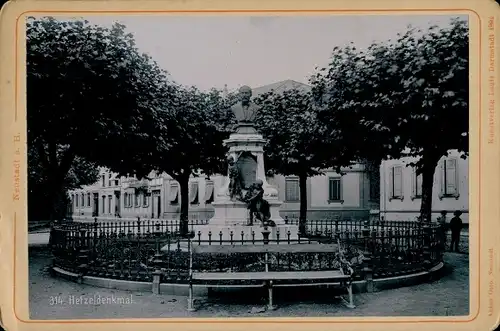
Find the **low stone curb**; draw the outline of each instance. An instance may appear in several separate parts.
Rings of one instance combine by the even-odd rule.
[[[57,276],[72,281],[97,287],[121,290],[151,292],[152,290],[152,282],[143,282],[122,280],[103,278],[91,276],[82,276],[78,274],[64,270],[58,267],[52,267],[51,272],[53,276]],[[374,292],[402,287],[411,286],[426,282],[432,281],[442,277],[446,268],[444,263],[440,262],[439,264],[427,271],[419,272],[414,274],[376,279],[373,280],[373,286]],[[160,293],[169,295],[188,296],[188,284],[161,283],[160,286]],[[352,282],[354,293],[367,293],[366,280],[361,280]],[[193,285],[194,296],[201,297],[208,295],[208,287],[203,285]]]

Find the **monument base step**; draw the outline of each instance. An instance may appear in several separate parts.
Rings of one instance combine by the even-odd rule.
[[[225,201],[218,201],[213,203],[214,211],[214,215],[210,220],[210,225],[225,226],[233,227],[236,226],[242,226],[247,227],[249,216],[249,212],[245,203],[238,201],[233,201],[227,200]],[[279,214],[280,207],[282,203],[279,201],[271,200],[269,201],[271,215],[270,220],[274,222],[278,226],[285,225],[285,222]],[[254,220],[255,224],[259,222],[258,220]]]

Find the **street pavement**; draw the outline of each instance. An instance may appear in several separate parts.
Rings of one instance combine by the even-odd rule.
[[[295,293],[287,289],[286,296],[295,296],[287,301],[284,294],[276,293],[276,298],[279,309],[272,311],[265,311],[265,294],[261,296],[250,293],[218,295],[197,302],[198,311],[194,312],[186,312],[186,297],[169,295],[122,291],[89,286],[51,277],[49,273],[50,253],[47,249],[39,246],[31,246],[29,257],[29,287],[31,319],[135,318],[200,317],[322,317],[349,316],[424,316],[469,315],[469,297],[468,254],[445,253],[445,258],[449,271],[445,276],[436,281],[415,286],[383,291],[374,293],[355,294],[356,309],[347,309],[336,299],[326,297],[322,291],[308,290],[308,293]]]

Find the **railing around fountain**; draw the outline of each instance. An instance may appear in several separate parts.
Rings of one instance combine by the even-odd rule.
[[[161,274],[161,283],[184,283],[188,280],[190,250],[192,245],[253,245],[274,244],[285,245],[311,243],[312,242],[330,244],[340,242],[345,257],[354,270],[354,279],[364,279],[368,276],[374,279],[414,273],[428,269],[442,261],[444,249],[444,230],[438,225],[413,222],[379,222],[344,220],[308,221],[306,235],[292,240],[289,233],[279,234],[274,238],[269,240],[245,239],[234,232],[226,236],[221,233],[215,233],[207,239],[203,240],[196,234],[196,227],[208,223],[204,221],[190,221],[189,226],[192,231],[190,239],[179,236],[179,221],[155,220],[139,220],[132,222],[106,222],[80,223],[74,222],[56,225],[52,228],[50,242],[54,256],[54,266],[77,274],[127,280],[151,282],[155,273]],[[211,256],[199,266],[200,270],[249,270],[260,261],[258,253],[222,258]],[[313,262],[314,256],[281,253],[273,257],[279,267],[295,271],[321,270],[335,262],[334,256],[320,263]]]

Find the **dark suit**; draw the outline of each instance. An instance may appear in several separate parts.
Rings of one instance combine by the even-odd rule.
[[[250,123],[255,121],[257,113],[259,109],[257,105],[251,102],[249,104],[247,109],[243,107],[241,102],[238,102],[238,103],[232,106],[231,109],[236,118],[239,124],[240,123]]]

